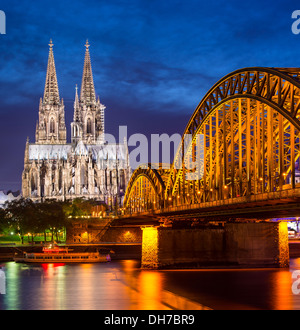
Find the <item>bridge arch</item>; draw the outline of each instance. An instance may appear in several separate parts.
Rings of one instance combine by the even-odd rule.
[[[241,198],[246,198],[252,195],[277,192],[294,188],[298,185],[296,173],[300,174],[299,158],[300,154],[300,68],[263,68],[255,67],[237,70],[220,79],[207,93],[203,98],[192,115],[184,131],[181,144],[178,149],[169,172],[155,172],[150,165],[146,168],[138,168],[133,174],[125,195],[124,206],[128,209],[135,209],[137,212],[182,205],[197,204],[229,199],[236,202]],[[153,203],[144,204],[150,195],[160,201],[153,208]],[[150,187],[150,190],[141,189],[137,187]]]
[[[184,132],[182,142],[176,154],[166,186],[165,195],[166,200],[172,198],[171,205],[177,204],[198,203],[220,199],[237,197],[269,191],[280,190],[289,183],[295,187],[295,162],[299,159],[300,103],[300,90],[299,69],[246,68],[234,72],[224,77],[212,87],[199,104],[191,118]],[[190,162],[195,165],[195,161],[199,163],[197,170],[191,170]],[[188,135],[192,136],[187,142],[184,137]]]
[[[138,167],[133,173],[127,187],[124,199],[123,205],[129,213],[135,213],[149,211],[162,208],[164,203],[164,195],[165,185],[164,178],[165,170],[163,170],[161,164],[156,166],[151,167],[151,164],[143,164]]]

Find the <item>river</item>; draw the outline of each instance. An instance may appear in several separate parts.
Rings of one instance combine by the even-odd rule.
[[[300,309],[300,294],[293,294],[292,287],[295,280],[292,276],[293,272],[300,269],[300,258],[295,258],[290,261],[290,269],[206,269],[184,270],[140,270],[138,261],[132,260],[113,261],[105,264],[51,264],[33,265],[17,264],[13,262],[2,263],[2,271],[5,275],[5,294],[0,294],[0,310],[83,310],[87,309],[106,310],[157,310],[180,309],[188,310],[209,309],[263,309],[268,310],[291,309]]]

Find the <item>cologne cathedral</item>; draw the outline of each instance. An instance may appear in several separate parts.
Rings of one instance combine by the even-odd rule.
[[[95,90],[88,42],[86,42],[86,48],[80,96],[76,85],[73,122],[71,124],[71,143],[67,143],[67,133],[65,121],[65,109],[63,99],[60,98],[53,52],[53,44],[50,40],[50,45],[44,94],[40,101],[38,119],[35,135],[35,143],[30,143],[27,138],[24,161],[24,170],[22,176],[22,191],[23,197],[38,201],[49,199],[64,200],[78,198],[90,198],[104,202],[111,206],[121,202],[131,175],[127,143],[112,144],[105,141],[104,126],[104,115],[105,107],[96,96]]]

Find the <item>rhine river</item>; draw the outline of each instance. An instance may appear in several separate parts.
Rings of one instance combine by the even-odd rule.
[[[292,285],[295,280],[292,276],[293,271],[300,270],[300,258],[291,260],[289,269],[212,269],[178,270],[163,270],[159,271],[141,270],[138,261],[134,260],[113,261],[105,264],[50,264],[34,265],[17,264],[13,262],[2,263],[5,275],[5,294],[0,294],[0,310],[82,310],[86,309],[107,310],[157,310],[180,309],[192,310],[205,309],[265,309],[269,310],[288,309],[300,309],[300,295],[292,293]]]

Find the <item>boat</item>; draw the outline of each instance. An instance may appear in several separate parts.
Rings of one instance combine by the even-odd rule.
[[[111,261],[110,254],[101,254],[97,251],[98,252],[70,252],[69,248],[64,248],[57,246],[50,246],[48,247],[44,247],[41,253],[32,252],[30,253],[24,252],[22,256],[16,256],[13,260],[17,263],[86,263],[107,262]]]

